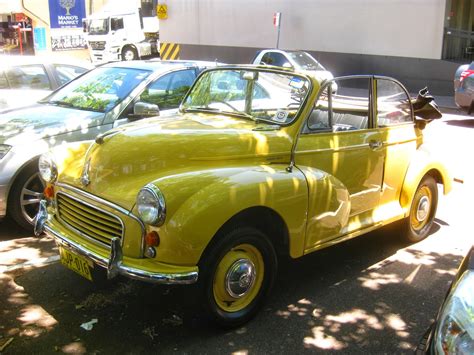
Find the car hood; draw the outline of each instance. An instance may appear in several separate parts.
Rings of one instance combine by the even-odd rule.
[[[195,114],[188,113],[161,118],[148,119],[107,132],[100,144],[96,143],[80,146],[76,145],[66,153],[62,152],[63,156],[59,162],[59,181],[77,187],[95,195],[114,202],[127,209],[131,209],[135,202],[137,192],[146,184],[169,175],[223,167],[257,165],[290,161],[292,142],[291,137],[284,128],[230,117],[221,115]],[[81,176],[86,171],[91,182],[86,186],[82,185]]]
[[[62,133],[70,132],[87,128],[98,124],[104,117],[104,113],[93,112],[42,104],[35,104],[35,105],[23,108],[10,110],[0,115],[0,144],[8,144],[13,146],[32,142],[43,138],[56,136]]]

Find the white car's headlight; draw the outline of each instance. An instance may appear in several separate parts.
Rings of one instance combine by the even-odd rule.
[[[436,354],[474,354],[474,272],[471,270],[466,270],[450,291],[442,311],[436,328],[435,339]]]
[[[55,182],[58,176],[58,171],[57,166],[51,153],[46,153],[40,156],[38,166],[40,175],[43,180],[48,183],[52,183]]]
[[[0,159],[1,159],[8,153],[11,148],[11,146],[9,145],[4,144],[0,144]]]
[[[143,222],[151,225],[158,226],[163,224],[165,220],[166,216],[165,200],[163,195],[161,191],[154,185],[148,184],[140,190],[137,196],[137,203],[138,213]]]

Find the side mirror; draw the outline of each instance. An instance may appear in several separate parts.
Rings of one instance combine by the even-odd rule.
[[[293,68],[293,67],[289,62],[285,62],[282,66],[282,67],[287,68]]]
[[[138,117],[142,117],[140,118],[146,117],[159,116],[160,112],[158,105],[142,102],[138,102],[134,104],[133,116]]]

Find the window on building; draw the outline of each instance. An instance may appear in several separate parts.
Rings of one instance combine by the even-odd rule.
[[[466,63],[474,60],[474,1],[470,0],[446,0],[446,10],[444,36],[443,51],[443,59],[457,61]]]

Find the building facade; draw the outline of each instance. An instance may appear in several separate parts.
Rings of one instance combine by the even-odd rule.
[[[276,47],[278,30],[273,23],[274,13],[281,12],[279,49],[299,49],[309,51],[325,66],[336,75],[363,74],[367,73],[393,76],[401,80],[413,91],[428,85],[432,92],[443,95],[451,95],[454,72],[460,62],[466,63],[474,60],[471,49],[474,45],[473,24],[474,0],[316,0],[294,0],[290,1],[272,0],[161,0],[168,7],[168,18],[160,22],[160,41],[180,44],[182,59],[194,58],[232,63],[249,63],[259,49]]]

